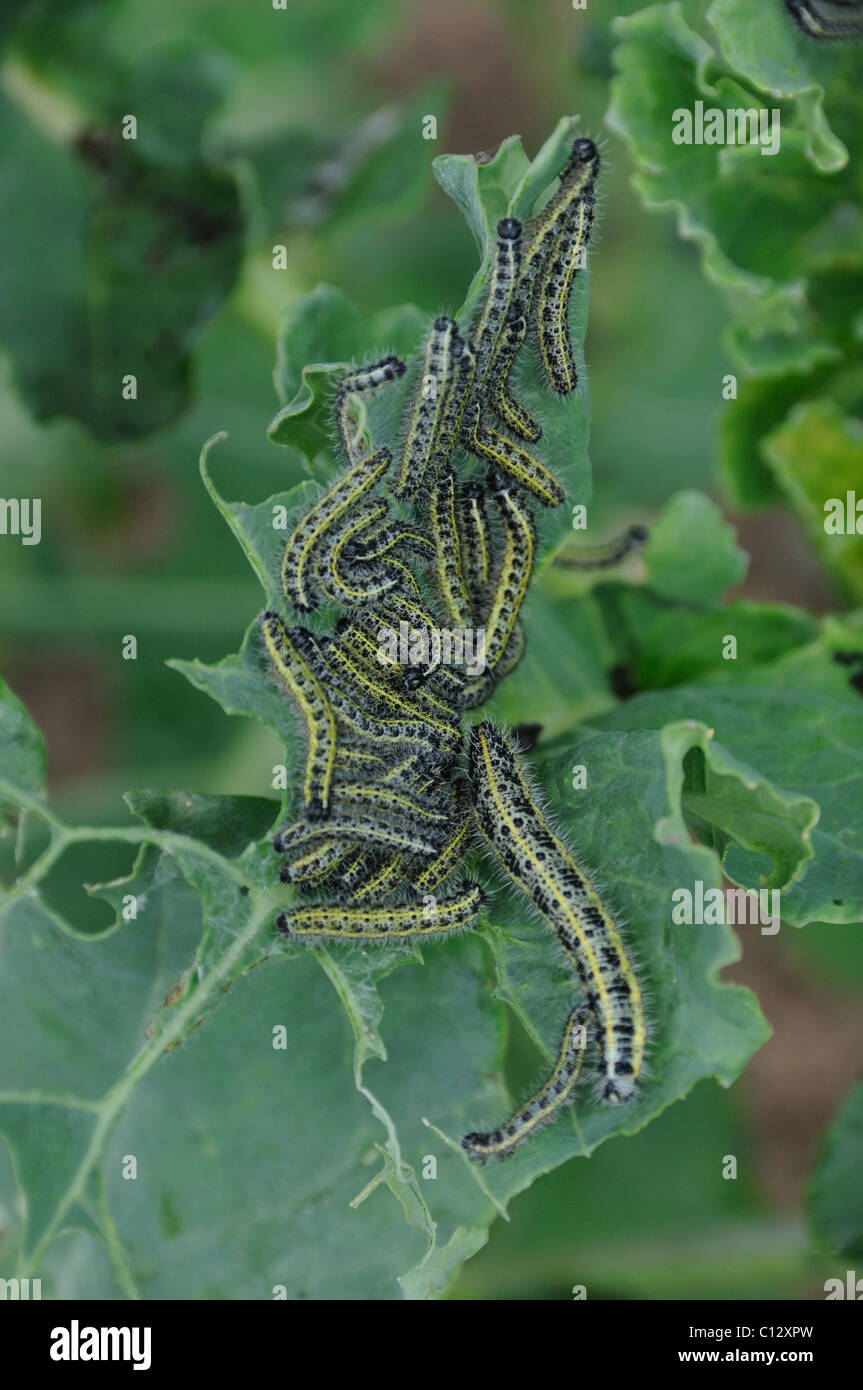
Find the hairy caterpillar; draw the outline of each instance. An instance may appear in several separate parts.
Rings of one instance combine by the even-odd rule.
[[[493,499],[500,513],[504,532],[504,547],[493,581],[493,594],[486,621],[486,662],[493,671],[503,656],[514,633],[533,572],[536,552],[536,531],[531,513],[516,493],[505,486],[494,490]]]
[[[413,880],[414,891],[419,894],[431,893],[452,874],[461,862],[471,839],[473,827],[468,795],[464,783],[456,785],[453,795],[453,828],[438,853]]]
[[[287,937],[328,940],[401,941],[452,933],[469,924],[477,917],[484,901],[484,895],[479,885],[465,880],[449,897],[439,899],[432,905],[409,903],[369,907],[335,905],[305,906],[294,908],[280,915],[277,921],[278,930]]]
[[[297,703],[307,730],[308,742],[303,788],[303,800],[306,814],[311,820],[325,817],[329,808],[337,745],[337,734],[335,716],[327,692],[297,646],[291,640],[290,635],[278,615],[267,611],[259,620],[267,652],[273,669]]]
[[[408,874],[408,857],[401,851],[384,859],[369,876],[352,891],[348,898],[348,904],[359,904],[377,900],[382,902],[394,892]]]
[[[313,559],[316,549],[325,541],[329,530],[382,478],[393,459],[388,449],[379,449],[349,468],[302,518],[286,543],[281,564],[281,580],[284,595],[297,611],[309,612],[319,604],[313,589]]]
[[[546,506],[555,507],[565,499],[563,490],[548,468],[516,442],[509,439],[499,431],[482,423],[480,403],[478,399],[471,408],[465,422],[464,444],[470,451],[512,477],[513,481],[527,489]]]
[[[612,916],[566,846],[553,834],[542,814],[515,755],[503,734],[488,721],[473,727],[470,737],[470,774],[477,825],[486,842],[511,879],[522,889],[556,932],[585,989],[587,1002],[595,1020],[604,1078],[603,1098],[610,1101],[629,1101],[643,1065],[646,1037],[642,994]]]
[[[397,357],[391,355],[378,362],[348,372],[341,379],[336,396],[334,413],[341,446],[346,459],[350,463],[358,462],[365,452],[361,447],[361,439],[351,432],[351,420],[350,405],[352,396],[365,394],[401,377],[406,369],[405,363]]]
[[[282,862],[279,875],[282,882],[317,885],[329,878],[345,860],[349,852],[336,840],[328,839],[313,847],[291,861]]]
[[[340,733],[344,731],[347,737],[361,738],[366,751],[372,751],[385,758],[402,757],[407,749],[422,750],[430,763],[440,761],[444,756],[432,730],[418,719],[400,720],[381,717],[377,709],[369,710],[360,705],[342,685],[337,674],[329,664],[318,639],[304,629],[295,629],[291,635],[297,647],[301,651],[319,679],[326,682],[329,701],[335,713]]]
[[[471,1158],[483,1164],[491,1157],[510,1158],[516,1146],[554,1118],[564,1106],[571,1102],[581,1072],[586,1046],[588,1009],[582,1004],[571,1011],[565,1024],[560,1049],[553,1071],[540,1090],[518,1109],[508,1121],[498,1129],[484,1133],[469,1133],[462,1138],[462,1146]]]
[[[788,13],[801,30],[810,37],[823,40],[838,40],[863,37],[863,5],[857,0],[784,0]]]
[[[359,847],[372,845],[385,850],[400,850],[425,858],[433,858],[440,850],[443,838],[435,828],[418,830],[403,823],[399,824],[368,812],[367,808],[345,800],[333,808],[327,821],[322,823],[299,821],[293,823],[273,837],[273,847],[279,853],[292,853],[329,837],[338,837],[345,846]]]
[[[486,299],[471,329],[471,343],[476,359],[480,390],[485,379],[487,366],[494,360],[506,322],[518,278],[520,265],[521,223],[510,217],[498,221],[495,250]]]
[[[553,563],[559,567],[586,571],[611,567],[619,563],[648,540],[648,530],[644,525],[634,524],[607,543],[595,546],[583,547],[576,551],[569,551],[555,557]]]
[[[392,588],[398,583],[398,576],[366,563],[356,563],[344,552],[353,548],[357,537],[388,514],[387,503],[377,500],[370,500],[357,503],[348,522],[337,529],[320,548],[319,560],[314,569],[318,586],[327,598],[334,603],[346,607],[369,601]]]
[[[464,488],[459,502],[458,519],[461,553],[464,560],[464,577],[470,600],[471,615],[475,626],[481,622],[487,600],[487,589],[490,579],[492,536],[488,513],[485,503],[486,491],[479,482],[470,482]]]
[[[429,506],[429,517],[435,548],[435,570],[439,596],[448,620],[456,627],[469,628],[472,622],[471,605],[462,568],[461,541],[458,525],[455,475],[448,467],[432,485]]]
[[[516,301],[511,307],[499,348],[487,370],[488,398],[492,410],[512,432],[528,442],[535,443],[542,437],[542,427],[516,399],[509,388],[508,382],[514,360],[526,337],[527,322],[522,301]]]
[[[447,434],[446,414],[455,402],[461,344],[456,321],[442,315],[434,321],[426,341],[421,372],[409,413],[398,474],[393,491],[397,498],[410,498],[417,494],[435,451],[435,442]]]
[[[517,622],[507,646],[495,667],[487,669],[483,674],[465,687],[463,701],[465,709],[473,709],[482,705],[490,698],[499,682],[516,668],[523,658],[526,648],[526,637],[522,626]]]
[[[575,276],[581,265],[581,260],[588,243],[593,222],[593,202],[586,199],[578,202],[556,238],[547,261],[540,271],[536,311],[537,335],[543,369],[553,391],[561,396],[571,393],[577,385],[577,373],[569,330],[569,305]]]
[[[523,257],[519,288],[526,318],[530,317],[536,280],[552,253],[557,237],[585,200],[592,201],[599,168],[599,155],[594,142],[584,136],[574,140],[570,156],[559,175],[559,187],[537,215],[526,224],[531,239]]]

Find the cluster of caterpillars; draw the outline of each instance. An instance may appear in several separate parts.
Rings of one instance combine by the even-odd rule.
[[[464,1150],[478,1161],[507,1154],[571,1098],[590,1034],[598,1050],[606,1100],[629,1100],[644,1057],[644,1031],[640,992],[612,917],[572,855],[545,822],[515,752],[499,729],[486,722],[472,728],[465,768],[465,713],[483,704],[525,651],[522,609],[535,565],[537,544],[533,505],[559,506],[564,490],[533,449],[543,432],[511,388],[512,367],[529,332],[533,332],[550,389],[561,396],[574,390],[578,380],[569,330],[569,302],[591,233],[599,158],[591,140],[577,139],[551,198],[530,222],[499,221],[486,297],[465,334],[451,317],[436,318],[423,345],[419,377],[409,394],[398,450],[374,446],[358,426],[354,408],[404,375],[406,365],[395,356],[345,373],[334,398],[334,419],[347,469],[300,519],[284,545],[280,585],[289,608],[304,616],[326,603],[340,612],[330,632],[286,624],[276,611],[262,614],[260,627],[271,670],[298,712],[307,737],[299,815],[274,837],[282,878],[302,897],[278,917],[278,930],[291,941],[400,943],[447,936],[475,920],[485,900],[481,887],[462,870],[469,851],[484,847],[553,928],[583,988],[585,1001],[568,1016],[556,1068],[542,1089],[499,1130],[464,1137]],[[485,633],[482,669],[446,660],[441,633]],[[618,542],[581,556],[583,566],[615,564],[640,537],[632,530]],[[456,465],[477,458],[486,471],[462,480]],[[410,633],[410,659],[385,639],[388,635]]]

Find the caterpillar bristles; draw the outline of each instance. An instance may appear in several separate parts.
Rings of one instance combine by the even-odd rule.
[[[514,751],[500,730],[486,720],[470,731],[469,768],[477,826],[491,852],[556,933],[584,989],[596,1026],[602,1057],[605,1100],[630,1100],[645,1057],[646,1034],[642,994],[614,919],[574,855],[550,829]]]
[[[465,880],[446,898],[437,899],[432,903],[407,903],[372,906],[339,904],[295,907],[279,915],[276,928],[286,938],[319,941],[336,941],[401,942],[453,934],[476,920],[485,900],[482,889],[475,883]]]
[[[483,1164],[491,1158],[511,1157],[517,1146],[543,1126],[556,1118],[562,1108],[574,1100],[574,1092],[581,1073],[587,1042],[589,1012],[586,1006],[580,1005],[572,1009],[566,1021],[558,1054],[552,1073],[536,1094],[521,1106],[504,1125],[485,1133],[468,1133],[460,1143],[471,1159]]]
[[[336,395],[334,408],[335,420],[342,449],[348,463],[356,463],[364,451],[360,448],[361,440],[350,432],[350,398],[355,395],[361,396],[401,377],[406,369],[405,363],[393,354],[378,362],[349,371],[341,378]]]
[[[281,567],[281,583],[286,599],[298,612],[308,612],[317,607],[319,600],[314,591],[313,559],[315,551],[325,540],[329,531],[383,476],[393,459],[388,449],[379,449],[351,466],[309,510],[300,521],[285,545]]]

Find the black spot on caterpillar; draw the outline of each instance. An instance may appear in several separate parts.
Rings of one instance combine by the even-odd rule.
[[[392,460],[389,450],[380,449],[349,468],[302,518],[285,545],[281,567],[282,588],[286,598],[299,612],[306,612],[318,606],[318,599],[312,588],[314,554],[327,537],[328,532],[383,476]]]
[[[519,282],[519,295],[523,302],[525,318],[529,318],[537,279],[552,253],[558,235],[583,201],[593,199],[596,179],[599,171],[599,154],[593,142],[585,137],[574,140],[570,156],[559,176],[559,187],[536,216],[525,225],[531,238],[522,258],[522,270]]]
[[[352,427],[351,398],[356,395],[363,395],[399,378],[406,370],[405,363],[395,356],[388,356],[377,363],[364,366],[346,373],[340,381],[335,400],[335,418],[341,444],[346,460],[350,463],[358,462],[364,453],[363,442]]]
[[[802,32],[815,39],[838,41],[863,37],[863,5],[857,0],[785,0],[786,10]]]
[[[611,567],[623,561],[627,556],[646,542],[648,538],[648,531],[645,526],[638,524],[631,526],[612,540],[604,544],[567,551],[555,557],[553,564],[563,568],[584,570],[588,571]]]
[[[499,729],[486,721],[471,729],[469,765],[475,815],[480,832],[501,865],[556,932],[583,985],[595,1021],[604,1078],[603,1098],[610,1101],[629,1101],[643,1066],[646,1035],[642,994],[613,917],[568,848],[551,832],[514,752]]]
[[[465,881],[449,897],[438,899],[432,904],[409,903],[374,906],[325,905],[296,907],[280,915],[277,921],[278,931],[288,939],[388,941],[399,942],[453,933],[475,920],[484,902],[484,894],[477,884]]]
[[[583,1005],[573,1009],[567,1018],[557,1059],[551,1074],[540,1090],[518,1109],[510,1119],[498,1129],[483,1133],[469,1133],[461,1140],[462,1146],[471,1158],[483,1164],[492,1157],[504,1158],[511,1156],[517,1145],[555,1118],[563,1107],[571,1102],[581,1071],[586,1048],[588,1011]]]
[[[259,621],[272,669],[297,704],[307,731],[308,741],[303,786],[303,799],[306,815],[313,820],[326,816],[329,807],[337,747],[337,734],[335,716],[327,692],[301,651],[292,641],[288,631],[277,614],[266,611]]]

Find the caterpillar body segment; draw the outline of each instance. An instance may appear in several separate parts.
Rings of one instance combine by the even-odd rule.
[[[290,939],[387,941],[400,942],[451,934],[468,925],[476,919],[484,903],[484,895],[479,885],[466,881],[458,886],[450,896],[436,900],[433,904],[400,903],[375,906],[324,905],[295,907],[279,916],[277,926],[281,934]]]
[[[303,783],[303,801],[306,815],[311,819],[322,819],[327,815],[331,797],[337,749],[336,717],[327,691],[276,613],[265,612],[259,622],[272,669],[298,706],[307,731],[307,751]]]
[[[559,1053],[550,1076],[537,1093],[521,1106],[505,1124],[494,1130],[483,1133],[469,1133],[462,1138],[462,1146],[471,1159],[483,1164],[491,1158],[511,1157],[517,1146],[543,1126],[556,1118],[562,1108],[572,1102],[577,1084],[581,1074],[587,1043],[589,1011],[583,1004],[571,1010],[564,1027]]]
[[[319,601],[314,589],[314,555],[328,538],[328,532],[383,478],[393,459],[388,449],[380,449],[350,467],[309,510],[300,521],[285,545],[281,566],[281,584],[287,601],[299,612],[307,612],[317,608]]]
[[[548,826],[514,752],[501,731],[487,721],[471,729],[469,763],[477,826],[494,856],[555,931],[581,982],[595,1023],[602,1060],[603,1098],[609,1101],[629,1101],[644,1063],[646,1032],[642,994],[614,918],[569,850]]]
[[[398,379],[406,370],[405,363],[397,357],[391,355],[378,362],[349,371],[341,378],[336,395],[334,413],[342,450],[347,461],[352,464],[358,462],[365,452],[361,439],[357,437],[351,413],[351,398],[356,395],[362,396]]]

